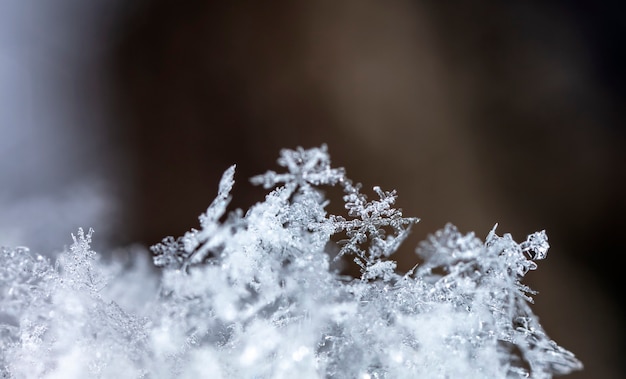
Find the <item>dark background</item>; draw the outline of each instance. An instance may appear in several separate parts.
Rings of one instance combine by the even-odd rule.
[[[350,176],[370,188],[375,185],[398,190],[404,214],[423,218],[397,258],[405,271],[417,261],[412,252],[418,241],[451,221],[464,232],[475,231],[482,239],[497,221],[500,233],[511,232],[518,241],[536,230],[546,229],[552,245],[550,258],[528,277],[529,284],[538,291],[536,310],[550,336],[579,356],[588,368],[571,378],[619,377],[617,366],[624,348],[621,265],[624,243],[624,25],[616,2],[482,2],[447,5],[443,2],[301,2],[173,5],[164,1],[152,1],[130,10],[117,31],[118,42],[112,52],[114,101],[124,123],[119,137],[128,143],[132,173],[131,214],[134,230],[127,237],[150,245],[168,234],[180,235],[196,224],[196,218],[213,197],[220,173],[232,163],[238,164],[234,206],[245,208],[263,197],[262,191],[250,187],[246,179],[275,166],[279,148],[328,144],[335,165],[346,167]]]
[[[56,144],[50,155],[67,168],[48,172],[52,182],[72,182],[93,173],[104,181],[115,206],[95,235],[114,247],[137,243],[149,246],[169,235],[178,236],[198,224],[197,217],[213,199],[221,173],[234,162],[237,166],[233,206],[246,208],[263,198],[264,191],[248,184],[247,178],[274,168],[280,148],[313,147],[327,142],[334,165],[346,167],[349,176],[369,188],[397,189],[404,214],[422,218],[396,258],[404,271],[418,262],[413,251],[418,242],[449,222],[483,239],[496,222],[500,234],[510,232],[518,242],[536,230],[546,229],[552,247],[548,256],[525,282],[538,291],[534,308],[549,336],[581,358],[586,369],[567,378],[626,378],[622,356],[624,352],[623,267],[625,215],[624,23],[619,2],[548,1],[538,2],[460,2],[412,1],[230,2],[112,1],[88,11],[86,3],[59,0],[47,9],[60,28],[39,28],[34,5],[19,17],[26,37],[24,49],[36,44],[43,57],[35,66],[54,79],[46,96],[76,116],[62,128],[60,141],[43,139],[42,146]],[[46,154],[30,163],[26,160],[6,160],[23,175],[14,192],[24,194],[23,188],[57,191],[34,166],[45,164]],[[37,149],[16,143],[10,152],[27,150],[30,157]],[[337,198],[329,209],[342,211]]]

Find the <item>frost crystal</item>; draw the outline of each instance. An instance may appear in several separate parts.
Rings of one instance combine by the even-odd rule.
[[[343,168],[332,168],[326,146],[310,149],[283,150],[278,161],[287,173],[268,172],[251,180],[271,191],[264,200],[246,211],[227,212],[236,166],[228,168],[220,181],[217,197],[200,217],[200,227],[178,238],[168,237],[152,248],[155,265],[161,269],[157,278],[138,264],[104,264],[90,248],[92,233],[79,230],[72,245],[53,263],[22,248],[2,248],[0,255],[0,378],[193,378],[200,377],[235,378],[548,378],[583,368],[579,360],[548,338],[530,307],[534,292],[520,281],[528,271],[537,269],[536,260],[545,259],[549,245],[544,231],[533,234],[519,245],[507,234],[498,237],[494,228],[483,242],[471,233],[464,235],[449,224],[420,244],[416,252],[424,261],[408,274],[396,273],[396,263],[390,259],[418,219],[405,217],[394,206],[397,193],[374,187],[375,200],[371,200],[346,176]],[[361,268],[361,278],[348,278],[330,270],[330,250],[339,250],[338,258],[351,256]],[[339,186],[343,191],[347,215],[327,215],[324,186]],[[335,248],[333,234],[345,237]]]

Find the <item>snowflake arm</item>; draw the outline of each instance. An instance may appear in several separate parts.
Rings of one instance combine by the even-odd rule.
[[[234,184],[235,164],[225,171],[219,183],[218,194],[206,211],[199,218],[201,229],[199,230],[193,229],[180,238],[166,237],[161,243],[154,245],[151,249],[154,255],[154,264],[161,267],[178,268],[186,269],[187,266],[199,263],[203,261],[214,247],[219,245],[218,230],[220,226],[219,222],[220,218],[224,215],[227,207],[231,200],[230,193]]]

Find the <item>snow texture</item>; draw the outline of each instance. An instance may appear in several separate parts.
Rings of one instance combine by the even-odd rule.
[[[346,177],[344,169],[332,168],[326,146],[310,149],[282,150],[278,162],[287,172],[272,172],[252,178],[252,182],[271,190],[264,200],[247,210],[227,211],[234,182],[235,165],[225,171],[216,198],[200,218],[200,227],[179,238],[168,237],[152,248],[158,276],[137,258],[115,264],[104,264],[90,248],[92,231],[79,230],[72,245],[53,263],[23,247],[3,248],[0,252],[0,377],[10,378],[396,378],[548,378],[583,368],[579,361],[545,334],[530,306],[534,292],[520,282],[524,275],[537,267],[535,261],[545,258],[549,246],[543,230],[518,245],[509,234],[498,236],[493,228],[484,242],[471,234],[464,235],[449,224],[420,244],[416,251],[423,262],[409,273],[396,273],[396,263],[390,259],[418,219],[405,217],[393,207],[397,193],[374,188],[377,199],[369,201],[361,188]],[[330,269],[332,249],[339,251],[338,258],[351,256],[361,269],[361,278],[347,278]],[[341,186],[347,215],[327,215],[323,186]],[[333,234],[347,237],[334,247]]]

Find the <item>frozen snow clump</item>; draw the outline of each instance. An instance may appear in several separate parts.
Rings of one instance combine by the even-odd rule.
[[[1,378],[508,378],[551,378],[583,367],[573,354],[557,345],[545,333],[530,307],[532,290],[520,282],[527,272],[536,268],[536,260],[545,258],[548,247],[545,232],[534,233],[518,245],[509,234],[498,236],[494,228],[483,242],[472,234],[462,235],[453,225],[447,225],[416,248],[422,262],[410,273],[400,274],[391,258],[418,219],[406,217],[394,205],[397,193],[374,187],[375,199],[371,200],[347,177],[343,168],[332,168],[326,146],[310,149],[283,150],[278,161],[284,173],[271,172],[252,178],[252,182],[270,190],[264,200],[248,209],[227,212],[236,167],[227,168],[219,185],[217,197],[200,217],[200,226],[177,238],[168,237],[151,249],[158,271],[143,265],[139,259],[104,264],[90,248],[92,231],[79,230],[72,245],[53,262],[22,247],[0,250],[0,374]],[[344,193],[346,215],[328,215],[323,189],[337,185]],[[331,269],[331,260],[350,256],[360,267],[360,278],[345,277]]]

